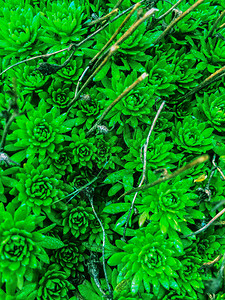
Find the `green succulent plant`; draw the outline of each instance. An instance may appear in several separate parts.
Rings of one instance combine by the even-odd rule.
[[[76,238],[83,239],[87,236],[87,233],[90,229],[90,225],[91,223],[94,219],[95,218],[93,214],[92,209],[91,207],[87,207],[86,203],[84,201],[80,201],[75,207],[70,207],[67,211],[63,212],[62,216],[63,218],[63,233],[65,234],[71,231],[72,235]]]
[[[187,222],[194,223],[193,219],[203,219],[205,215],[193,208],[196,206],[196,199],[199,197],[189,189],[192,185],[193,180],[191,177],[187,180],[180,180],[178,177],[171,186],[171,182],[162,183],[159,187],[150,189],[149,191],[144,193],[143,197],[137,199],[137,207],[138,211],[142,214],[139,221],[139,225],[141,219],[141,225],[143,225],[143,216],[148,216],[149,220],[159,223],[159,226],[162,233],[167,233],[168,231],[175,230],[187,234],[183,231],[187,230]]]
[[[181,123],[179,120],[171,132],[171,136],[178,148],[186,152],[190,153],[194,153],[198,154],[206,152],[213,148],[213,135],[212,137],[213,128],[206,128],[208,127],[206,122],[201,122],[197,119],[191,116],[186,116]]]
[[[82,23],[85,19],[85,6],[77,0],[71,2],[67,0],[68,1],[57,1],[52,3],[48,1],[45,8],[42,13],[41,24],[46,30],[45,36],[41,35],[40,40],[47,44],[52,45],[57,44],[65,44],[69,42],[76,42],[80,41],[81,37],[87,32],[87,28],[82,28]]]
[[[16,76],[17,80],[17,88],[22,95],[30,94],[34,93],[38,93],[38,91],[42,90],[43,87],[49,79],[49,75],[44,77],[40,72],[35,71],[37,64],[36,66],[37,62],[31,61],[24,65],[22,64],[17,67],[16,70],[11,70],[10,69],[9,74],[12,79]]]
[[[5,211],[3,205],[1,205],[1,211],[0,216],[1,220],[0,231],[0,253],[1,257],[0,268],[2,276],[2,282],[6,282],[6,289],[9,294],[14,293],[17,286],[21,290],[23,287],[25,276],[29,273],[30,281],[34,274],[34,270],[41,266],[40,264],[40,260],[45,260],[47,255],[41,245],[45,237],[40,233],[34,231],[38,223],[46,217],[38,217],[30,213],[30,209],[24,203],[16,210],[11,212],[9,211]]]
[[[147,154],[147,164],[149,168],[153,168],[155,169],[164,167],[169,168],[173,168],[173,164],[178,160],[182,158],[182,154],[177,155],[170,151],[173,147],[173,144],[166,142],[166,134],[162,133],[158,136],[153,133],[150,138],[149,143]],[[140,152],[141,147],[145,142],[148,134],[145,130],[144,135],[141,128],[136,128],[138,129],[134,132],[133,139],[130,137],[127,141],[128,146],[129,150],[128,154],[124,155],[123,160],[126,160],[125,167],[127,169],[136,169],[137,171],[141,171],[143,167],[143,162],[141,161]]]
[[[66,83],[60,78],[55,78],[52,82],[48,89],[48,92],[42,91],[39,94],[40,99],[44,99],[49,105],[51,107],[55,106],[56,107],[60,108],[64,108],[68,106],[68,105],[71,101],[74,95],[74,94],[71,83]]]
[[[102,98],[102,93],[98,93],[98,92],[95,88],[91,88],[88,92],[88,94],[82,94],[78,100],[77,101],[75,106],[72,110],[70,115],[77,116],[74,120],[74,124],[75,126],[82,125],[89,130],[92,126],[96,119],[96,118],[100,113],[102,109],[102,104],[101,106]]]
[[[129,288],[135,296],[139,290],[144,288],[148,293],[152,291],[159,300],[165,293],[165,290],[174,289],[178,289],[177,278],[178,280],[178,274],[177,272],[182,266],[178,259],[174,257],[175,252],[172,245],[172,242],[165,238],[165,235],[162,235],[156,226],[150,224],[146,227],[136,231],[136,236],[131,239],[127,243],[120,241],[116,242],[117,247],[122,250],[122,252],[118,252],[112,255],[108,262],[112,266],[118,265],[120,271],[117,280],[119,281],[130,278],[131,279],[131,284]]]
[[[197,251],[196,246],[193,245],[186,249],[185,248],[185,253],[179,259],[182,265],[182,269],[178,270],[179,277],[177,281],[180,287],[184,288],[187,291],[188,295],[197,300],[198,299],[197,293],[203,294],[203,287],[202,276],[203,270],[200,271],[199,268],[200,268],[202,263],[201,256],[197,254]]]
[[[225,89],[224,88],[220,88],[219,90],[214,93],[212,93],[209,95],[206,93],[204,93],[204,96],[198,97],[198,107],[204,114],[204,119],[207,120],[210,125],[210,126],[214,127],[216,131],[221,132],[225,131],[225,100],[224,93]]]
[[[68,295],[70,291],[75,289],[73,285],[69,282],[68,277],[69,276],[66,272],[62,271],[60,266],[54,264],[50,266],[42,277],[39,282],[38,293],[37,298],[38,300],[42,300],[43,298],[47,300],[52,300],[69,299],[69,295]]]
[[[13,150],[9,146],[5,148],[10,151],[19,150],[12,158],[20,163],[25,157],[30,158],[38,157],[40,162],[48,155],[52,158],[58,157],[55,151],[55,146],[61,143],[67,138],[64,134],[71,129],[63,125],[66,118],[66,114],[60,115],[59,110],[54,106],[48,113],[45,101],[41,100],[36,111],[33,109],[27,112],[27,117],[23,115],[17,118],[13,133],[9,137],[10,140],[16,140]]]
[[[142,82],[132,91],[117,104],[107,115],[107,119],[110,119],[110,127],[114,124],[118,123],[122,125],[119,131],[117,131],[118,134],[122,132],[124,124],[128,124],[135,129],[138,125],[138,122],[143,122],[149,124],[151,121],[149,117],[152,111],[152,107],[155,103],[155,99],[151,96],[153,95],[152,87],[147,84],[146,82]],[[137,72],[133,71],[130,75],[126,76],[125,73],[119,72],[118,76],[114,76],[111,80],[104,78],[103,82],[104,88],[98,88],[101,92],[105,94],[110,100],[103,105],[107,106],[114,100],[128,87],[137,79]]]
[[[64,247],[63,247],[59,249],[55,250],[51,257],[51,261],[52,261],[58,264],[65,272],[73,277],[75,277],[77,272],[84,272],[84,261],[86,256],[84,252],[85,248],[83,245],[80,245],[76,243],[70,242],[64,242]]]
[[[19,168],[20,167],[14,167],[6,168],[2,165],[2,161],[1,160],[0,171],[0,202],[6,203],[7,202],[7,198],[6,196],[8,191],[12,188],[17,184],[16,173],[18,172]],[[1,152],[0,156],[0,158],[2,154]]]
[[[29,159],[25,165],[23,170],[18,175],[19,181],[15,188],[19,191],[18,197],[18,201],[26,204],[32,208],[33,212],[37,215],[41,215],[41,209],[46,208],[48,211],[53,202],[64,196],[63,192],[61,190],[62,186],[62,182],[60,180],[60,175],[54,174],[54,178],[50,168],[46,168],[46,164],[43,163],[39,164],[37,159],[33,160]]]
[[[64,147],[64,146],[60,144],[57,148],[56,146],[56,151],[57,155],[53,158],[48,157],[47,163],[52,170],[52,172],[59,174],[64,175],[67,173],[71,173],[72,171],[72,164],[71,166],[72,155],[68,146]]]
[[[4,50],[4,56],[7,55],[11,57],[14,56],[20,57],[20,60],[28,55],[33,54],[38,50],[40,51],[45,49],[46,47],[44,44],[40,43],[40,35],[44,34],[43,30],[40,26],[40,13],[36,14],[31,6],[27,5],[23,8],[17,5],[16,8],[13,10],[6,6],[4,10],[2,10],[3,16],[1,25],[0,40],[0,49]]]
[[[92,168],[92,162],[93,156],[97,149],[94,143],[94,138],[88,138],[88,140],[85,136],[85,133],[83,129],[80,129],[78,133],[76,128],[75,127],[72,131],[72,141],[69,146],[69,147],[73,149],[72,151],[73,155],[72,163],[77,164],[84,167],[87,166],[88,168]]]

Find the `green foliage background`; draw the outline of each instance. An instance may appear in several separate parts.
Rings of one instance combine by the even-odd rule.
[[[36,69],[40,63],[46,62],[61,65],[68,57],[68,51],[61,52],[47,59],[40,58],[18,65],[2,75],[0,86],[0,134],[2,136],[7,117],[14,112],[11,105],[12,97],[8,92],[13,88],[13,78],[16,78],[19,111],[23,114],[16,117],[9,129],[4,150],[12,161],[8,164],[0,162],[0,298],[8,300],[61,299],[104,300],[101,289],[107,293],[107,286],[102,267],[102,230],[96,219],[86,193],[82,192],[69,201],[67,196],[94,179],[103,167],[100,177],[91,185],[94,189],[94,206],[107,234],[105,247],[106,269],[114,299],[207,299],[207,283],[217,276],[221,261],[205,272],[200,266],[225,253],[225,226],[218,223],[199,235],[183,238],[206,224],[218,211],[213,209],[225,196],[225,181],[221,180],[220,173],[216,171],[210,183],[211,199],[204,198],[197,191],[206,187],[207,180],[197,180],[202,175],[210,175],[212,157],[216,154],[216,163],[225,170],[225,103],[224,76],[183,101],[183,96],[224,65],[225,61],[225,27],[217,30],[207,39],[213,24],[225,7],[224,0],[205,1],[174,26],[167,36],[154,46],[154,42],[174,17],[171,13],[155,25],[152,19],[143,23],[120,47],[118,51],[95,76],[68,113],[67,108],[74,95],[79,78],[91,60],[109,39],[121,23],[124,16],[118,19],[77,49],[69,64],[54,74],[44,76]],[[43,54],[58,51],[83,40],[97,29],[98,25],[88,26],[93,13],[100,17],[110,12],[117,2],[116,0],[70,1],[0,0],[0,71],[24,59]],[[169,181],[138,194],[127,232],[127,242],[121,240],[133,193],[118,202],[117,198],[124,192],[138,186],[143,166],[139,151],[144,144],[154,117],[163,99],[166,104],[157,122],[149,142],[147,154],[147,181],[151,182],[160,177],[154,171],[163,167],[170,173],[202,154],[206,153],[211,156],[209,161],[192,169]],[[102,124],[109,129],[104,135],[100,129],[87,137],[86,133],[111,103],[145,71],[150,75],[138,85],[111,110]],[[177,0],[163,1],[155,1],[155,19],[166,12]],[[88,268],[93,252],[95,256],[100,290]],[[124,0],[119,7],[119,13],[139,1]],[[187,10],[195,1],[183,1],[178,7],[181,12]],[[224,299],[224,282],[216,291],[215,299]],[[128,22],[119,37],[137,20],[136,12]],[[145,12],[151,1],[146,1],[141,4]]]

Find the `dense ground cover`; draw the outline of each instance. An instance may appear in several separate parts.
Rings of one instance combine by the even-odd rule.
[[[85,300],[116,299],[224,299],[225,228],[223,210],[225,190],[225,90],[224,86],[225,40],[225,4],[223,0],[140,1],[123,0],[63,1],[0,0],[0,69],[1,75],[0,90],[0,201],[0,298],[10,300],[31,299],[81,299]],[[111,38],[104,50],[98,53]]]

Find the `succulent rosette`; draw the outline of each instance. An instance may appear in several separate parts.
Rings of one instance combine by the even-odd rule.
[[[46,170],[46,164],[44,163],[39,164],[36,158],[33,163],[31,159],[26,163],[22,172],[18,174],[19,181],[15,188],[19,191],[18,197],[18,201],[25,203],[30,206],[36,215],[40,214],[42,208],[50,208],[54,201],[65,195],[61,191],[61,181],[59,180],[61,176],[56,174],[53,175],[51,169],[47,168]]]
[[[180,232],[188,230],[187,226],[187,222],[194,223],[193,218],[200,219],[204,219],[204,214],[198,211],[193,208],[196,204],[196,199],[198,199],[198,195],[189,190],[192,184],[192,178],[185,180],[180,180],[178,177],[171,187],[171,183],[166,182],[161,184],[158,188],[153,188],[146,192],[145,192],[143,197],[137,199],[137,209],[141,214],[148,215],[148,219],[155,222],[159,222],[159,226],[162,233],[166,233],[169,231],[174,230]]]
[[[169,168],[173,168],[175,162],[182,158],[182,154],[176,154],[170,151],[173,147],[171,143],[166,141],[166,133],[160,133],[160,135],[156,135],[154,131],[149,140],[148,148],[146,157],[148,166],[155,169],[164,167]],[[140,157],[140,150],[141,146],[145,143],[148,132],[146,130],[143,134],[142,129],[138,127],[135,131],[132,138],[131,138],[127,142],[129,149],[128,154],[124,155],[122,159],[126,161],[125,166],[126,169],[136,169],[137,171],[141,171],[143,167],[143,163]]]
[[[95,218],[93,214],[92,209],[91,207],[86,207],[86,203],[83,200],[74,207],[70,207],[68,211],[62,213],[63,221],[63,225],[64,227],[63,230],[64,235],[70,231],[75,238],[85,239],[87,235],[87,233],[90,229],[90,225]]]
[[[149,124],[151,123],[151,119],[149,117],[152,111],[152,107],[155,103],[154,97],[152,97],[153,93],[152,87],[148,85],[146,81],[140,83],[137,87],[122,99],[107,115],[107,119],[110,119],[111,126],[117,122],[121,125],[128,123],[131,127],[136,128],[139,121]],[[138,78],[137,72],[133,71],[132,73],[128,75],[128,76],[121,72],[118,73],[118,76],[113,76],[111,80],[106,78],[102,81],[105,88],[98,88],[105,96],[109,97],[110,101],[108,101],[108,104],[104,103],[105,106],[107,106],[114,100],[127,88]],[[122,130],[121,128],[119,134]]]
[[[25,157],[29,158],[29,157],[33,158],[38,156],[40,161],[44,159],[48,155],[53,158],[57,156],[55,152],[55,146],[61,143],[66,139],[64,133],[68,132],[71,129],[63,125],[66,118],[66,114],[60,114],[59,110],[54,106],[48,113],[47,111],[45,100],[41,100],[38,106],[37,110],[32,109],[27,113],[27,117],[23,115],[17,118],[16,122],[13,133],[9,137],[10,140],[17,140],[13,147],[13,151],[23,149],[23,150],[17,152],[12,158],[20,163]],[[12,145],[8,145],[7,150],[12,151],[11,146]]]
[[[178,148],[186,152],[199,154],[204,153],[212,149],[214,140],[212,134],[214,128],[208,128],[207,122],[201,122],[197,119],[190,116],[186,116],[181,123],[179,120],[174,127],[171,132],[171,136]]]
[[[72,109],[70,114],[71,118],[74,118],[74,114],[77,117],[73,120],[76,126],[81,125],[83,124],[84,130],[86,127],[88,131],[91,128],[93,124],[96,120],[97,116],[99,116],[103,105],[104,105],[104,101],[103,99],[105,98],[103,94],[98,92],[99,91],[95,88],[90,88],[87,92],[86,94],[82,94],[78,100],[76,102],[75,107],[75,111],[74,113],[74,108]]]
[[[1,18],[0,44],[0,49],[4,49],[4,56],[7,55],[20,57],[20,59],[27,57],[28,53],[31,54],[38,50],[43,50],[47,47],[39,42],[39,38],[43,33],[43,29],[40,28],[40,13],[35,14],[33,7],[29,5],[25,5],[24,7],[17,6],[12,10],[6,5],[3,11],[3,18]]]
[[[49,267],[39,282],[39,286],[38,291],[37,300],[44,300],[42,299],[51,300],[60,300],[62,299],[69,300],[69,295],[68,295],[70,291],[75,289],[73,285],[68,281],[68,277],[69,277],[67,273],[61,270],[61,267],[55,264],[54,264],[50,266]]]
[[[199,99],[199,105],[204,114],[205,118],[210,124],[212,126],[219,132],[224,132],[225,130],[225,89],[223,88],[218,89],[215,93],[211,93],[210,96],[208,93],[204,93],[204,95],[203,99]]]
[[[95,139],[93,138],[87,138],[85,137],[85,133],[83,129],[80,129],[78,133],[76,128],[74,128],[72,132],[72,141],[70,144],[70,148],[73,148],[72,152],[74,157],[72,161],[73,163],[78,164],[82,166],[86,166],[90,168],[92,168],[92,161],[94,153],[97,151],[97,147],[95,145]]]
[[[16,69],[17,70],[9,70],[10,79],[14,78],[16,75],[17,81],[17,85],[20,92],[23,95],[29,94],[36,93],[42,89],[42,88],[46,83],[49,79],[49,76],[44,76],[39,72],[35,70],[37,66],[38,62],[33,60],[29,61],[24,65],[24,64],[19,65]],[[17,61],[16,59],[15,62]]]
[[[48,92],[43,91],[39,93],[39,97],[44,100],[48,103],[50,107],[55,106],[60,108],[64,108],[68,106],[74,95],[74,94],[71,83],[66,83],[60,78],[55,78],[52,82],[48,89]]]
[[[120,241],[116,241],[117,247],[122,250],[122,252],[118,252],[112,255],[108,262],[112,266],[118,265],[120,271],[116,281],[124,279],[131,279],[130,289],[134,295],[140,290],[144,289],[148,292],[153,291],[154,295],[160,299],[167,289],[179,289],[177,282],[178,274],[177,272],[182,266],[178,259],[174,257],[175,252],[173,249],[173,243],[164,237],[166,235],[161,234],[157,226],[150,224],[146,227],[136,231],[136,236],[131,239],[127,243]]]
[[[182,269],[178,270],[179,276],[177,280],[179,286],[186,290],[189,296],[194,297],[191,299],[199,299],[197,296],[197,292],[198,292],[202,293],[204,287],[202,279],[204,270],[199,270],[202,265],[202,257],[198,254],[198,250],[196,245],[192,244],[189,248],[186,248],[184,254],[179,259],[182,265]]]
[[[6,286],[10,286],[15,281],[18,288],[22,290],[25,274],[29,273],[32,279],[32,270],[36,269],[40,266],[39,257],[45,253],[40,244],[44,240],[44,236],[40,233],[34,231],[37,222],[43,220],[44,216],[38,219],[35,215],[30,214],[30,210],[24,203],[12,214],[4,209],[1,205],[0,224],[0,269],[2,276],[2,282],[6,282]]]
[[[87,28],[82,28],[82,23],[86,17],[84,11],[86,7],[79,2],[81,1],[76,0],[71,2],[67,0],[65,1],[48,2],[42,14],[41,24],[45,27],[46,31],[45,36],[42,36],[41,39],[44,42],[53,45],[57,42],[58,43],[65,44],[69,42],[76,42],[80,41],[81,37],[87,32]]]
[[[64,175],[67,173],[65,172],[71,173],[72,171],[71,161],[72,159],[72,155],[70,151],[70,148],[66,146],[66,147],[61,146],[63,145],[59,145],[56,149],[57,156],[56,156],[53,158],[48,158],[47,162],[52,170],[56,173],[59,174]]]
[[[52,262],[53,261],[62,267],[66,272],[70,274],[74,277],[78,271],[80,272],[84,272],[84,264],[85,256],[84,252],[85,248],[83,245],[79,245],[75,243],[71,242],[64,242],[64,247],[61,248],[56,250],[51,257]]]

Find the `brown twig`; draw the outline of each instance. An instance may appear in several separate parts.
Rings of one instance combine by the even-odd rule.
[[[55,55],[62,52],[66,51],[70,51],[74,46],[74,44],[70,44],[70,46],[61,50],[51,53],[44,54],[29,58],[19,62],[9,67],[0,73],[0,76],[6,72],[10,69],[23,63],[27,63],[26,62],[40,58],[47,58],[53,55]]]
[[[224,17],[225,13],[225,10],[223,11],[222,12],[213,25],[206,39],[206,42],[210,36],[211,37],[214,31],[220,20]]]
[[[89,26],[95,25],[99,23],[108,19],[115,14],[117,14],[119,10],[117,9],[119,8],[116,8],[112,10],[112,11],[105,15],[95,20],[94,20],[87,24]]]
[[[158,17],[155,21],[157,22],[166,17],[170,12],[174,10],[174,8],[175,8],[184,0],[180,0],[172,6],[169,10],[162,15]],[[154,23],[155,25],[155,22]]]
[[[222,258],[224,256],[221,254],[217,256],[214,260],[203,264],[199,269],[200,270],[204,269],[205,268],[210,268]]]
[[[137,27],[141,25],[141,23],[142,23],[151,16],[157,11],[159,10],[155,8],[152,8],[146,12],[143,16],[134,23],[131,26],[120,38],[115,44],[115,45],[119,45],[127,39],[137,28]]]
[[[95,123],[87,133],[86,136],[90,135],[93,131],[97,129],[97,127],[102,121],[112,108],[124,97],[138,84],[148,76],[148,74],[147,73],[143,73],[136,81],[127,88],[111,103],[105,110],[102,114],[98,121]]]
[[[118,1],[114,7],[113,9],[118,8],[123,1],[124,0],[118,0]]]
[[[225,212],[225,208],[222,210],[213,218],[204,226],[200,229],[195,232],[192,233],[185,236],[182,237],[185,238],[195,235],[196,235],[204,231],[205,230],[217,219]]]
[[[188,98],[190,96],[194,94],[209,84],[210,84],[215,81],[224,76],[225,76],[225,66],[216,71],[208,77],[196,87],[191,90],[191,91],[187,93],[178,100],[184,100]]]
[[[143,166],[142,177],[140,183],[138,187],[141,187],[144,181],[145,181],[146,175],[147,157],[147,150],[149,142],[150,137],[155,126],[157,120],[165,104],[165,101],[163,101],[158,110],[152,124],[147,137],[146,140],[145,144],[143,145],[144,153],[143,162]],[[126,231],[131,214],[131,213],[133,209],[136,198],[138,194],[138,192],[136,192],[133,198],[129,212],[127,218],[124,228],[123,234],[123,238],[124,242],[125,240]]]
[[[117,201],[124,197],[124,196],[132,194],[132,193],[142,191],[166,181],[175,177],[179,175],[185,171],[199,164],[206,162],[209,158],[210,157],[206,154],[204,154],[186,165],[180,168],[171,174],[168,174],[168,175],[153,182],[145,185],[141,187],[131,189],[122,195],[117,199]]]
[[[140,2],[136,4],[135,4],[131,11],[130,12],[123,21],[118,28],[114,33],[109,40],[103,47],[92,59],[89,63],[89,65],[93,64],[93,63],[103,52],[115,38],[119,33],[122,29],[126,23],[127,23],[131,16],[134,12],[141,4],[141,2]]]
[[[76,100],[83,90],[88,84],[92,79],[102,68],[107,62],[114,53],[118,50],[119,46],[112,46],[108,54],[105,58],[101,63],[94,71],[89,77],[79,91],[79,92],[76,93],[74,97],[68,105],[68,112],[69,112]]]
[[[89,63],[89,64],[85,69],[81,75],[79,79],[77,84],[74,98],[78,97],[77,96],[79,85],[83,78],[86,73],[97,59],[104,51],[109,45],[116,37],[128,21],[133,13],[141,4],[141,2],[135,4],[132,9],[131,11],[121,24],[119,27],[112,36],[109,40],[97,54],[93,57]],[[100,56],[99,61],[101,58]],[[107,54],[106,52],[105,54]]]
[[[158,38],[154,41],[154,45],[158,43],[161,39],[165,37],[166,34],[170,31],[173,26],[181,20],[192,11],[197,7],[203,2],[206,0],[199,0],[189,8],[174,20],[172,21],[171,22]]]

